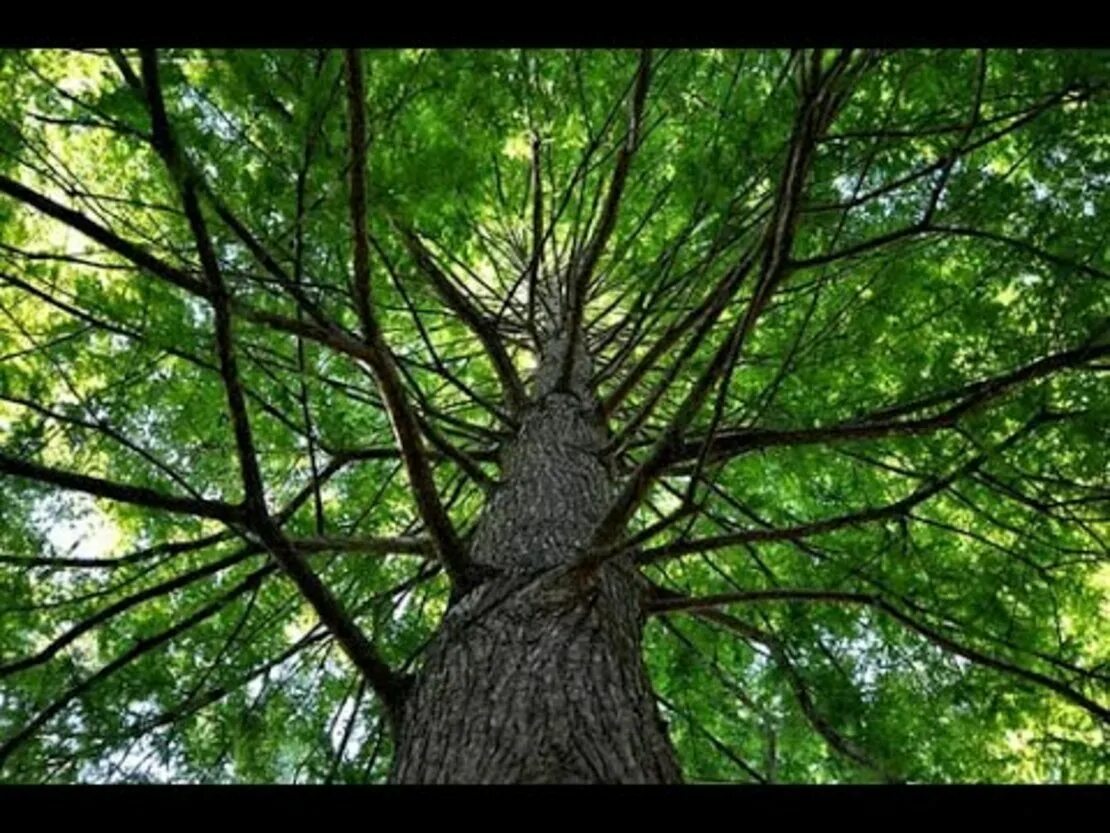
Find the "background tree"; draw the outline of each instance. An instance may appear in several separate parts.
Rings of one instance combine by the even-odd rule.
[[[42,50],[0,52],[0,774],[7,781],[641,781],[1106,780],[1110,644],[1107,557],[1110,338],[1106,218],[1110,161],[1106,54],[1058,51],[429,51]]]

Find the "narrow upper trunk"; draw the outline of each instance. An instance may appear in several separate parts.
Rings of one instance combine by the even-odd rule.
[[[534,400],[523,416],[517,439],[505,452],[502,482],[487,505],[472,542],[472,558],[502,572],[450,607],[407,700],[395,755],[393,781],[405,783],[654,783],[679,781],[680,772],[656,706],[641,655],[642,585],[629,562],[617,559],[589,572],[572,566],[614,494],[614,482],[601,454],[607,438],[598,402],[589,387],[589,359],[579,346],[568,393],[555,393],[566,341],[554,338],[537,369]]]

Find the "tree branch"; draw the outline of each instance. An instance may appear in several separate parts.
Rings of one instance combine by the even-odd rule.
[[[459,592],[465,592],[479,579],[451,522],[439,499],[429,464],[421,443],[419,424],[407,400],[395,366],[373,313],[370,296],[369,250],[364,185],[366,154],[361,58],[358,50],[348,49],[346,53],[348,80],[347,98],[352,177],[350,214],[355,253],[354,286],[365,288],[365,296],[360,300],[364,334],[368,348],[365,357],[372,370],[392,425],[402,459],[420,513],[452,580]]]
[[[642,114],[651,73],[651,50],[641,50],[632,97],[627,137],[618,154],[598,225],[586,246],[580,261],[574,267],[568,281],[568,297],[566,328],[567,342],[556,390],[568,390],[571,379],[577,340],[583,337],[580,333],[590,279],[616,224],[620,203],[624,192],[632,157],[639,148]]]
[[[501,339],[493,326],[466,298],[455,286],[450,277],[439,268],[429,252],[412,228],[396,224],[402,239],[422,272],[427,276],[442,299],[459,318],[477,337],[489,356],[500,382],[507,405],[511,413],[518,414],[527,402],[527,394]]]
[[[153,126],[153,141],[178,186],[202,264],[210,286],[216,331],[216,346],[235,438],[244,490],[248,525],[298,588],[382,700],[397,728],[404,689],[401,679],[379,658],[375,649],[343,609],[338,601],[287,540],[268,513],[263,482],[256,454],[247,410],[239,379],[234,347],[229,297],[198,203],[190,169],[183,164],[166,116],[158,74],[157,60],[153,50],[144,49],[142,53],[142,75]]]
[[[822,428],[802,429],[735,429],[722,431],[712,438],[708,460],[715,461],[727,459],[752,451],[776,447],[844,442],[900,436],[917,436],[956,426],[960,419],[1001,398],[1018,386],[1063,370],[1082,367],[1085,363],[1110,354],[1110,344],[1097,344],[1093,338],[1078,347],[1046,356],[1007,373],[979,380],[956,390],[880,411],[857,421]],[[705,439],[697,438],[678,444],[668,454],[665,465],[671,466],[693,460]],[[961,401],[934,416],[911,419],[883,418],[923,409],[953,398]]]
[[[0,451],[0,473],[36,481],[110,500],[176,513],[215,519],[231,524],[241,523],[245,518],[244,507],[223,502],[169,495],[144,487],[118,483],[100,478],[56,469],[20,459]]]
[[[713,609],[724,604],[773,600],[788,600],[845,603],[865,605],[879,610],[946,651],[978,664],[1036,684],[1053,691],[1105,723],[1110,723],[1110,709],[1098,704],[1059,680],[988,655],[945,635],[933,628],[915,620],[880,597],[872,594],[829,591],[796,590],[792,591],[756,591],[717,595],[700,599],[662,590],[663,598],[652,603],[652,612],[672,612],[683,610],[726,625],[769,646],[777,642],[753,628]]]

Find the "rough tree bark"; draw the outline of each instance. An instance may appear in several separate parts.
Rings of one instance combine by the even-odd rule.
[[[567,342],[565,336],[550,339],[534,378],[532,397],[521,417],[517,436],[504,452],[502,481],[486,506],[470,545],[472,559],[499,572],[451,606],[405,701],[391,780],[402,783],[663,783],[680,781],[680,770],[655,701],[641,653],[644,587],[628,560],[615,559],[589,570],[575,565],[614,494],[614,479],[601,453],[609,436],[598,400],[590,385],[590,361],[577,339],[569,386],[558,389]]]

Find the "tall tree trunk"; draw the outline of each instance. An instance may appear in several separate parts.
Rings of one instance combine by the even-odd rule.
[[[589,382],[589,359],[579,346],[569,392],[555,392],[566,339],[552,339],[536,374],[534,395],[514,443],[505,450],[502,482],[489,501],[470,545],[475,561],[499,569],[500,574],[463,597],[449,609],[406,701],[391,780],[402,783],[664,783],[680,781],[680,771],[656,706],[641,654],[643,586],[629,563],[617,559],[589,572],[572,566],[614,494],[614,481],[600,454],[608,435]]]

